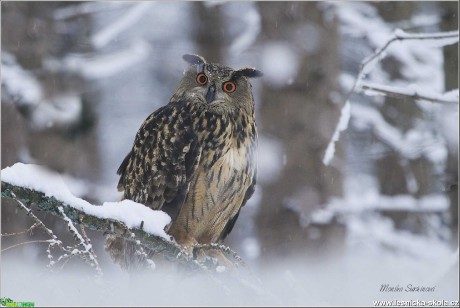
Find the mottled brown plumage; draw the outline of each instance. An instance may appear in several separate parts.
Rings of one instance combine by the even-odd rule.
[[[161,209],[171,215],[172,222],[167,230],[179,244],[186,245],[214,243],[222,241],[231,231],[239,214],[240,209],[253,194],[256,180],[256,165],[255,154],[257,142],[257,136],[252,88],[247,78],[261,76],[260,72],[251,68],[236,70],[217,64],[207,63],[203,58],[193,55],[185,55],[184,59],[192,65],[185,73],[176,92],[168,104],[151,114],[144,122],[136,135],[133,148],[123,161],[118,171],[120,178],[118,189],[124,192],[124,198],[145,204],[153,209]]]

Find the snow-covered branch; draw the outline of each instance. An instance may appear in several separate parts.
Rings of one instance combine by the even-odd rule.
[[[83,247],[79,254],[91,263],[95,268],[99,268],[94,252],[84,230],[80,233],[74,225],[114,235],[135,243],[141,254],[160,255],[173,262],[185,265],[190,268],[216,272],[218,265],[207,261],[205,267],[189,255],[164,232],[164,227],[169,223],[170,219],[168,215],[160,211],[154,211],[140,204],[127,200],[119,202],[107,202],[102,205],[93,205],[70,194],[67,188],[58,175],[49,172],[38,166],[19,164],[2,169],[1,197],[16,200],[19,204],[36,223],[43,227],[55,244],[62,245],[52,231],[48,228],[32,213],[37,210],[50,213],[63,219],[76,239],[79,245]],[[230,248],[220,245],[205,245],[196,247],[195,252],[208,249],[219,250],[231,262],[236,266],[242,263],[241,259]]]
[[[138,21],[144,14],[148,12],[150,8],[153,4],[152,2],[140,2],[135,4],[122,16],[112,23],[108,25],[104,28],[95,34],[92,38],[92,42],[95,48],[99,49],[105,46],[113,39],[122,32],[131,26]]]
[[[384,52],[388,49],[390,45],[397,41],[410,40],[434,40],[439,41],[438,47],[448,46],[453,44],[458,43],[459,35],[459,31],[453,31],[433,33],[408,33],[400,29],[396,29],[393,34],[393,37],[386,42],[382,47],[376,50],[373,54],[368,57],[361,63],[361,67],[360,72],[357,79],[358,79],[358,83],[367,72],[367,67],[376,60],[380,59],[384,54]]]
[[[341,132],[345,130],[348,126],[349,121],[350,117],[350,111],[351,109],[349,101],[346,101],[345,105],[342,108],[340,118],[330,142],[329,143],[324,155],[323,160],[323,164],[325,165],[329,165],[334,155],[335,151],[335,143],[339,140],[339,136]]]
[[[27,188],[13,185],[9,183],[2,181],[1,186],[1,197],[11,199],[18,201],[20,205],[26,209],[29,216],[34,217],[32,216],[34,207],[40,211],[44,211],[59,217],[65,217],[68,224],[80,224],[89,229],[109,233],[117,233],[116,235],[131,241],[142,239],[143,244],[147,249],[163,253],[169,257],[174,258],[182,251],[178,245],[159,236],[151,234],[139,229],[130,229],[122,222],[112,219],[105,219],[87,213],[51,196],[47,196],[42,192]],[[135,239],[130,235],[127,230],[135,234]],[[178,261],[186,261],[179,258]],[[126,230],[125,234],[122,230]],[[52,232],[50,235],[53,236]]]
[[[361,88],[365,94],[370,95],[375,95],[375,94],[387,96],[404,99],[406,98],[410,98],[414,100],[422,100],[429,101],[434,103],[453,104],[458,104],[458,88],[456,98],[451,94],[454,92],[450,91],[442,95],[435,93],[425,91],[411,87],[403,87],[391,86],[362,81],[361,84]]]
[[[383,46],[378,49],[368,57],[361,62],[360,68],[359,72],[351,89],[349,93],[348,97],[357,89],[359,84],[365,75],[369,73],[369,66],[376,61],[380,60],[383,56],[385,52],[393,43],[397,41],[410,40],[432,40],[439,41],[439,47],[445,46],[453,44],[458,43],[459,35],[459,31],[453,31],[434,33],[408,33],[400,29],[396,29],[393,34],[393,35]]]
[[[53,17],[56,20],[64,20],[74,18],[83,15],[99,13],[115,10],[125,9],[128,4],[127,2],[108,2],[104,3],[100,2],[82,2],[75,5],[71,5],[56,9],[54,12]]]

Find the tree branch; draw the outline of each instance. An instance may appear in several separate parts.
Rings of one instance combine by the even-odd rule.
[[[372,83],[366,82],[362,82],[361,87],[364,91],[368,90],[382,95],[398,98],[404,99],[405,98],[410,98],[414,100],[424,100],[429,101],[434,103],[451,104],[458,104],[458,99],[457,101],[451,100],[445,98],[441,95],[428,94],[420,93],[415,89],[383,85]]]
[[[459,32],[457,31],[442,32],[436,33],[407,33],[400,29],[396,29],[394,32],[393,37],[386,42],[382,47],[378,49],[368,57],[362,61],[358,74],[352,87],[347,96],[346,102],[350,97],[357,89],[360,82],[363,78],[367,71],[367,67],[375,60],[380,58],[384,53],[387,48],[393,43],[397,41],[410,40],[431,40],[452,39],[456,38],[458,43]]]
[[[126,10],[126,7],[131,4],[123,2],[109,2],[105,3],[95,2],[81,2],[75,5],[71,5],[56,9],[54,12],[53,17],[56,20],[65,20],[88,14],[105,13],[116,10]]]
[[[113,221],[108,219],[102,219],[79,210],[53,197],[48,197],[43,193],[30,189],[13,185],[2,181],[1,186],[1,197],[21,201],[26,208],[32,213],[32,206],[36,206],[38,210],[47,212],[56,216],[63,217],[59,209],[62,206],[62,211],[72,223],[78,224],[82,224],[89,229],[109,233],[113,233],[117,230],[127,230],[128,228],[123,224],[117,221]],[[176,256],[181,250],[179,246],[162,238],[149,234],[141,230],[132,229],[132,232],[139,238],[143,240],[146,246],[151,246],[153,250],[160,252],[164,251],[168,251],[170,256]],[[117,235],[130,241],[134,241],[131,236],[121,233]]]
[[[364,74],[364,68],[368,65],[374,60],[382,55],[385,50],[393,43],[397,41],[410,40],[433,40],[448,39],[457,38],[458,41],[459,31],[455,31],[432,33],[408,33],[400,29],[396,29],[391,39],[387,41],[385,45],[378,49],[371,55],[362,62],[361,67],[360,74]]]
[[[142,230],[134,228],[130,229],[125,225],[119,221],[108,219],[104,219],[97,217],[75,208],[53,197],[48,197],[43,193],[27,188],[13,185],[2,181],[1,184],[1,197],[16,200],[27,212],[29,216],[36,217],[33,213],[34,206],[38,210],[47,212],[64,219],[68,225],[78,224],[86,228],[106,233],[110,233],[135,243],[144,249],[155,254],[159,254],[171,261],[186,265],[192,269],[207,270],[216,270],[217,266],[207,262],[205,267],[185,253],[181,247],[174,242],[168,241],[162,237],[153,235]],[[227,247],[222,245],[210,245],[209,249],[218,249],[236,265],[242,263],[241,258],[237,254]],[[56,238],[53,232],[43,225],[51,237]],[[205,249],[208,245],[200,245],[199,249]],[[38,217],[35,221],[42,224]],[[81,236],[75,235],[80,239]],[[85,242],[82,237],[83,243]]]

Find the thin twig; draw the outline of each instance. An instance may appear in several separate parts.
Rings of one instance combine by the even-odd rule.
[[[14,198],[19,205],[19,207],[25,211],[29,217],[31,217],[35,222],[39,226],[54,240],[56,245],[58,245],[61,249],[66,250],[63,246],[62,243],[53,232],[51,229],[47,228],[43,222],[32,212],[32,210],[25,206],[16,196],[12,191],[11,193]]]
[[[54,246],[58,246],[65,254],[63,255],[72,255],[72,248],[68,248],[64,247],[62,241],[59,240],[52,230],[47,227],[32,211],[32,210],[25,206],[23,202],[22,203],[12,191],[11,194],[21,209],[23,209],[27,214],[30,217],[34,220],[36,225],[43,229],[51,238],[43,242],[49,243],[48,247],[46,251],[48,255],[49,262],[48,267],[52,267],[55,263],[51,250]],[[11,248],[21,245],[18,244],[7,249]]]
[[[45,224],[26,206],[21,202],[13,192],[10,192],[14,199],[18,204],[20,208],[26,211],[27,215],[34,220],[36,225],[42,228],[51,238],[43,242],[49,243],[47,250],[49,262],[49,267],[52,267],[55,263],[52,256],[51,251],[51,247],[57,246],[68,255],[79,255],[90,262],[94,266],[96,271],[99,276],[102,272],[98,263],[94,252],[90,244],[86,244],[82,236],[78,232],[70,219],[65,214],[61,207],[59,207],[59,210],[64,219],[68,223],[69,229],[77,240],[79,240],[79,244],[82,244],[85,249],[84,251],[75,250],[70,247],[64,247],[61,242],[53,232],[52,230],[45,226]],[[21,243],[9,247],[5,249],[9,249],[21,245]],[[26,243],[39,242],[37,241],[32,241],[30,242],[24,242]],[[58,261],[62,259],[60,258]]]
[[[62,207],[58,207],[59,211],[61,214],[65,222],[67,223],[69,231],[73,234],[75,239],[84,247],[84,250],[79,250],[75,252],[73,250],[72,254],[78,254],[82,256],[93,266],[94,266],[98,276],[102,276],[102,271],[97,260],[97,257],[92,247],[91,243],[86,242],[84,238],[78,231],[72,221],[65,213]]]
[[[1,237],[5,237],[19,235],[30,232],[32,232],[33,229],[39,226],[37,223],[34,223],[31,227],[26,230],[18,232],[12,233],[4,233],[0,234]]]
[[[34,241],[21,242],[8,247],[1,250],[1,252],[3,252],[16,247],[23,245],[37,243],[49,243],[50,240],[32,240]]]
[[[84,240],[87,244],[91,244],[91,241],[86,232],[85,228],[83,224],[80,224],[80,228],[82,236]],[[79,218],[82,220],[83,218],[84,217]]]

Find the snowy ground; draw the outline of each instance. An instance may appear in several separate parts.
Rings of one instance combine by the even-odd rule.
[[[149,272],[144,275],[130,276],[114,268],[105,271],[104,276],[97,281],[87,270],[67,269],[59,273],[51,273],[32,264],[25,264],[13,257],[5,256],[2,260],[2,282],[1,292],[18,301],[34,301],[37,306],[164,306],[216,306],[229,305],[310,306],[372,306],[374,300],[451,300],[458,299],[458,266],[446,271],[453,259],[448,256],[441,256],[435,260],[419,262],[412,259],[386,255],[368,255],[364,252],[350,254],[337,261],[318,264],[306,260],[288,261],[269,267],[255,269],[256,274],[260,279],[263,292],[259,293],[248,287],[243,287],[231,280],[225,282],[227,290],[205,277],[198,275],[190,275],[155,272]],[[413,286],[434,287],[434,292],[405,292],[409,283]],[[380,287],[386,284],[403,287],[403,292],[381,292]]]

